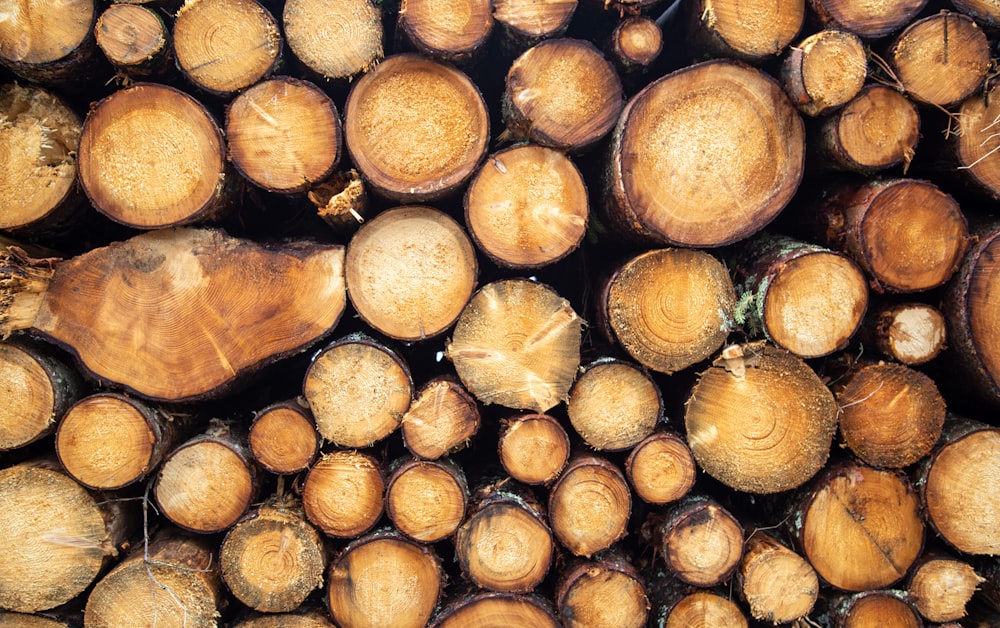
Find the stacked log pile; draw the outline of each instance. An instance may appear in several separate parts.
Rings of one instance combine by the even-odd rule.
[[[738,0],[70,0],[0,5],[0,622],[13,626],[764,626],[1000,626],[1000,106],[994,59],[1000,13],[990,2]]]

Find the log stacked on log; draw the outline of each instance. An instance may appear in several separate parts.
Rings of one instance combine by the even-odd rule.
[[[75,626],[739,626],[998,625],[1000,598],[1000,114],[992,63],[1000,12],[974,2],[816,0],[659,2],[652,0],[162,0],[110,3],[70,0],[0,6],[0,504],[0,624]]]

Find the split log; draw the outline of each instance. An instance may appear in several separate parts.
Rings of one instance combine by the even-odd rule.
[[[631,493],[623,474],[614,464],[603,458],[587,455],[578,455],[572,459],[549,493],[548,508],[550,524],[559,542],[573,555],[588,557],[613,545],[628,533],[627,525],[631,514]]]
[[[80,86],[95,78],[101,66],[98,62],[100,56],[95,41],[93,30],[98,11],[95,0],[68,0],[64,2],[14,3],[5,9],[6,19],[0,22],[0,63],[22,78],[32,82],[53,85],[62,84]]]
[[[498,451],[501,464],[507,473],[516,480],[529,485],[550,484],[560,475],[569,460],[571,449],[569,437],[565,429],[559,421],[547,414],[529,414],[509,418],[502,421],[498,444]]]
[[[0,391],[4,400],[0,407],[0,452],[22,447],[52,433],[69,408],[84,394],[83,382],[75,370],[52,352],[41,345],[20,338],[0,342]]]
[[[527,50],[513,62],[507,74],[503,103],[503,117],[507,134],[516,141],[524,140],[561,150],[579,152],[591,147],[612,129],[624,104],[622,86],[615,69],[591,43],[579,39],[560,38],[546,40]]]
[[[164,79],[168,77],[173,68],[174,59],[170,31],[160,14],[150,7],[137,4],[116,4],[109,5],[99,17],[95,26],[96,43],[118,73],[136,81]]]
[[[226,209],[227,176],[224,157],[225,149],[221,130],[203,105],[185,93],[165,85],[141,83],[115,92],[92,107],[83,124],[79,152],[79,178],[84,190],[96,209],[115,221],[130,227],[152,229],[203,221],[217,217]]]
[[[0,338],[17,329],[32,328],[36,333],[74,351],[86,369],[102,380],[113,382],[147,398],[172,401],[191,400],[219,394],[242,375],[286,355],[297,353],[332,331],[347,304],[343,278],[343,247],[302,242],[267,248],[211,230],[185,228],[152,232],[60,262],[28,259],[16,249],[0,253]]]
[[[351,335],[340,339],[317,352],[306,372],[303,393],[313,414],[317,428],[323,438],[340,446],[359,448],[367,447],[385,438],[397,429],[410,404],[413,393],[413,385],[409,370],[402,357],[384,345],[367,336]]]
[[[685,440],[675,434],[664,431],[659,431],[647,437],[633,448],[626,461],[625,471],[630,484],[638,497],[648,504],[662,505],[677,501],[689,493],[695,483],[697,468],[693,455]]]
[[[450,537],[466,519],[469,491],[462,467],[447,459],[432,461],[412,459],[403,459],[396,462],[386,485],[385,494],[385,513],[397,529],[409,538],[422,543],[434,543]]]
[[[384,505],[385,481],[381,467],[372,456],[361,452],[344,450],[323,454],[308,472],[301,491],[305,514],[309,521],[329,536],[336,538],[358,537],[372,528],[382,516]]]
[[[946,622],[960,620],[966,616],[966,606],[971,600],[979,585],[984,581],[969,563],[941,554],[926,554],[912,567],[907,590],[908,598],[922,617],[933,622]]]
[[[348,295],[359,316],[374,329],[392,338],[412,342],[425,340],[439,335],[454,323],[471,297],[477,281],[478,267],[473,244],[460,225],[444,212],[425,206],[404,206],[383,211],[360,227],[348,245],[345,260],[345,273]]]
[[[913,98],[921,102],[946,107],[963,101],[983,85],[990,63],[990,47],[987,37],[972,18],[960,13],[942,11],[936,14],[913,22],[897,37],[890,47],[888,59],[903,89]]]
[[[399,54],[387,58],[353,84],[344,108],[344,128],[346,145],[353,162],[373,190],[386,197],[405,203],[424,202],[440,198],[456,190],[468,180],[485,155],[489,138],[489,116],[483,97],[467,75],[453,67],[416,54]]]
[[[216,626],[219,610],[225,602],[218,564],[213,558],[215,547],[205,539],[185,534],[174,528],[164,528],[146,544],[137,545],[128,557],[97,583],[87,600],[84,619],[86,628],[117,628],[123,626],[187,626],[191,628],[208,628]]]
[[[649,375],[633,364],[623,361],[609,358],[596,361],[582,367],[576,381],[570,390],[567,405],[567,411],[571,425],[591,448],[601,451],[619,451],[632,448],[652,433],[663,417],[663,409],[660,391]]]
[[[296,498],[279,496],[269,500],[249,513],[227,532],[219,550],[219,561],[222,577],[228,588],[238,600],[249,607],[262,612],[287,612],[298,608],[312,591],[322,586],[327,557],[321,536],[306,520],[300,503]]]
[[[707,252],[685,249],[657,249],[636,255],[616,268],[609,279],[603,284],[597,306],[597,323],[609,340],[621,346],[640,364],[655,371],[670,374],[688,367],[709,357],[721,347],[731,331],[736,297],[731,277],[723,264]]]
[[[314,84],[285,76],[279,76],[257,83],[236,97],[227,108],[225,129],[230,160],[239,172],[251,182],[268,191],[283,193],[302,192],[327,179],[332,175],[342,155],[340,121],[335,102]]]
[[[545,39],[557,38],[565,33],[577,8],[578,0],[493,0],[493,16],[501,31],[503,47],[517,55]]]
[[[506,407],[544,412],[566,399],[580,361],[582,322],[568,301],[548,287],[526,279],[498,280],[481,288],[471,299],[460,316],[445,351],[466,388],[484,404],[496,403]]]
[[[946,345],[946,322],[941,311],[931,305],[915,302],[892,303],[882,302],[870,307],[859,333],[859,339],[867,346],[873,346],[883,355],[888,358],[910,366],[925,364],[939,355]]]
[[[727,581],[735,572],[743,556],[743,528],[737,519],[727,510],[711,498],[699,495],[688,497],[669,507],[662,513],[651,514],[641,528],[642,539],[654,549],[655,554],[662,556],[668,569],[682,581],[698,587],[709,588]]]
[[[283,6],[282,25],[288,45],[297,58],[310,70],[329,80],[348,80],[373,68],[383,57],[383,40],[382,13],[379,5],[369,0],[287,0]]]
[[[414,456],[424,459],[435,460],[447,454],[463,449],[479,430],[481,420],[478,406],[473,398],[454,377],[442,376],[429,381],[420,388],[401,421],[401,432],[405,446]]]
[[[214,420],[206,432],[185,442],[172,451],[162,463],[152,492],[160,513],[179,527],[197,533],[215,533],[229,528],[243,516],[255,499],[259,486],[259,477],[238,427]]]
[[[524,595],[496,592],[480,592],[456,598],[437,613],[429,625],[432,628],[463,628],[467,627],[486,628],[508,628],[512,626],[530,626],[534,628],[557,628],[562,626],[548,602],[534,595]]]
[[[329,568],[327,592],[331,614],[337,625],[363,628],[389,626],[404,628],[424,628],[438,604],[445,579],[439,560],[430,548],[405,539],[391,532],[377,532],[351,542]]]
[[[908,480],[897,472],[879,470],[855,463],[841,463],[830,467],[811,483],[800,503],[789,516],[789,526],[800,549],[821,578],[832,586],[845,591],[856,592],[887,587],[901,580],[923,549],[924,526],[916,493]]]
[[[731,265],[739,299],[734,319],[753,336],[761,334],[777,346],[803,358],[822,357],[845,348],[862,323],[868,302],[868,285],[862,270],[846,256],[818,245],[765,233],[740,244],[732,254]]]
[[[744,546],[744,552],[737,575],[740,594],[747,603],[754,619],[775,624],[792,623],[810,614],[819,596],[819,579],[814,569],[804,558],[780,543],[773,537],[756,529],[747,539]]]
[[[432,0],[407,0],[401,5],[396,26],[396,36],[418,52],[458,65],[466,65],[477,59],[483,51],[491,35],[493,26],[493,14],[490,0],[465,0],[442,3]]]
[[[889,0],[885,2],[872,3],[855,0],[810,0],[810,5],[818,17],[820,22],[829,28],[837,28],[855,33],[866,39],[875,39],[884,37],[904,27],[923,9],[928,0]]]
[[[0,570],[0,609],[26,613],[55,608],[81,594],[117,554],[132,530],[131,519],[118,501],[99,500],[61,471],[54,460],[34,460],[0,470],[0,500],[5,506],[0,512],[0,529],[4,530],[0,545],[4,568]]]
[[[55,439],[55,451],[67,473],[84,486],[99,490],[114,490],[130,485],[146,477],[179,442],[187,430],[185,418],[173,416],[156,407],[116,393],[98,393],[82,399],[68,410],[60,423]]]
[[[15,233],[19,232],[58,235],[74,222],[82,211],[83,197],[76,185],[77,158],[82,123],[78,115],[59,97],[39,87],[9,84],[0,87],[0,144],[4,147],[0,155],[0,228]]]
[[[851,101],[823,121],[813,145],[821,168],[851,171],[867,174],[901,165],[905,172],[914,156],[920,135],[920,118],[916,105],[895,89],[879,84],[868,84]]]
[[[564,258],[578,248],[586,232],[589,210],[586,186],[579,170],[567,156],[556,150],[531,144],[521,144],[498,152],[487,158],[470,183],[464,199],[466,225],[477,246],[497,265],[512,268],[535,268],[551,264]]]
[[[692,17],[688,37],[695,49],[716,57],[731,57],[754,63],[759,63],[782,53],[798,34],[805,19],[805,0],[785,0],[764,6],[756,6],[750,11],[743,0],[700,0],[687,5]]]
[[[906,293],[928,290],[942,285],[954,274],[962,260],[968,244],[967,221],[954,198],[929,181],[909,179],[881,179],[841,187],[826,197],[817,213],[822,239],[830,246],[846,253],[873,277],[872,286],[874,290]]]
[[[783,88],[799,111],[810,116],[827,115],[855,98],[861,90],[867,76],[867,52],[860,38],[855,34],[845,30],[827,29],[812,34],[792,46],[783,58],[780,75]]]
[[[574,559],[563,568],[556,584],[554,599],[560,617],[567,628],[641,628],[645,625],[650,606],[646,593],[643,578],[633,564],[620,552],[609,550],[591,560]]]
[[[970,554],[1000,555],[1000,495],[996,491],[998,472],[1000,468],[1000,429],[973,421],[953,417],[945,426],[941,441],[928,458],[921,464],[916,481],[929,524],[946,543],[960,551]]]
[[[907,598],[905,592],[888,590],[889,591],[866,591],[843,597],[832,604],[831,612],[832,624],[835,628],[878,628],[889,625],[900,628],[923,628],[923,623]]]
[[[826,462],[837,423],[838,407],[831,392],[807,364],[789,353],[765,344],[760,343],[730,347],[704,371],[690,393],[685,410],[685,423],[688,443],[699,466],[712,476],[736,490],[759,494],[775,493],[796,488],[814,476]]]
[[[248,444],[255,460],[266,470],[276,474],[294,474],[305,470],[313,463],[320,449],[320,439],[309,411],[299,400],[274,403],[256,413],[249,429]]]
[[[468,516],[454,535],[455,556],[465,578],[478,587],[506,593],[525,593],[533,591],[547,575],[556,550],[551,531],[546,523],[542,505],[529,490],[507,479],[485,484],[476,490],[470,501]]]
[[[776,81],[760,71],[730,60],[716,60],[684,68],[652,83],[631,100],[620,115],[612,140],[604,214],[608,225],[629,236],[658,243],[710,247],[736,242],[765,227],[785,206],[795,193],[804,172],[804,123]]]

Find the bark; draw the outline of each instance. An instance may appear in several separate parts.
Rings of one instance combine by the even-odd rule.
[[[427,340],[442,333],[454,323],[471,297],[478,278],[478,267],[473,244],[460,225],[444,212],[425,206],[404,206],[383,211],[360,228],[348,244],[345,262],[345,274],[350,300],[360,317],[374,329],[394,339],[412,342]]]
[[[811,613],[819,595],[819,579],[814,569],[804,558],[780,543],[773,536],[756,529],[746,540],[742,559],[737,574],[737,578],[740,594],[750,608],[751,614],[755,619],[773,624],[793,623]]]
[[[250,428],[248,443],[252,454],[257,463],[272,473],[285,475],[298,473],[310,467],[318,454],[321,442],[311,415],[300,399],[272,404],[256,413]]]
[[[689,493],[694,485],[697,473],[697,466],[693,455],[686,441],[678,435],[667,431],[657,431],[646,438],[633,448],[626,461],[625,471],[631,487],[640,499],[651,505],[663,505],[679,500]]]
[[[464,199],[465,219],[470,234],[479,248],[497,265],[510,268],[536,268],[551,264],[564,258],[579,247],[586,231],[589,212],[587,189],[580,171],[569,158],[557,150],[532,144],[523,144],[502,150],[490,156],[478,170],[470,183]]]
[[[316,206],[318,215],[340,235],[351,236],[369,215],[368,194],[357,170],[351,169],[347,171],[338,172],[328,179],[316,185],[308,192],[307,197]]]
[[[732,328],[736,296],[731,277],[722,263],[709,253],[678,248],[650,250],[632,257],[614,269],[609,279],[602,284],[597,304],[597,325],[608,339],[625,349],[632,358],[647,368],[662,373],[671,374],[704,360],[721,348]]]
[[[609,358],[598,360],[582,367],[576,381],[570,389],[567,410],[571,424],[575,430],[591,448],[600,451],[619,451],[632,448],[652,433],[656,426],[663,418],[663,408],[660,390],[647,373],[629,362]]]
[[[614,464],[602,457],[587,455],[578,455],[571,459],[566,468],[549,493],[548,508],[550,523],[558,541],[573,555],[587,557],[608,548],[625,536],[632,506],[631,492],[623,474]]]
[[[438,199],[456,190],[466,182],[485,156],[490,133],[489,117],[483,97],[467,75],[451,66],[414,54],[398,54],[388,58],[353,84],[344,109],[344,128],[346,145],[353,162],[372,190],[385,197],[404,203],[417,203]]]
[[[502,421],[498,444],[498,450],[500,461],[504,469],[511,477],[520,482],[531,485],[549,485],[561,474],[569,459],[571,451],[571,444],[566,430],[558,420],[546,414],[527,414],[513,417]]]
[[[812,34],[793,45],[783,57],[780,75],[783,88],[799,111],[810,116],[821,116],[829,114],[855,98],[861,90],[867,76],[867,52],[861,40],[856,34],[844,30],[826,29]]]
[[[481,420],[478,406],[473,398],[453,376],[440,376],[429,381],[420,388],[401,421],[401,431],[405,446],[415,457],[432,460],[465,448],[479,430]]]
[[[282,26],[288,45],[299,61],[311,71],[327,79],[336,80],[348,80],[373,68],[383,57],[383,32],[381,7],[370,0],[289,0],[283,5]]]
[[[310,469],[301,490],[305,514],[309,521],[327,535],[336,538],[346,538],[359,537],[373,527],[381,517],[384,505],[385,481],[382,468],[371,455],[355,451],[342,450],[324,454]]]
[[[495,592],[479,592],[459,596],[453,599],[435,615],[429,626],[433,628],[457,628],[474,625],[478,628],[504,628],[521,625],[542,628],[557,628],[561,625],[548,601],[533,595],[524,595]]]
[[[287,76],[279,76],[258,82],[235,98],[228,106],[225,126],[230,160],[239,172],[250,181],[265,190],[281,193],[302,192],[330,178],[342,157],[340,119],[335,102],[314,84]]]
[[[805,0],[786,0],[765,6],[749,4],[742,0],[700,0],[689,5],[691,27],[687,33],[693,47],[712,56],[737,58],[752,63],[760,63],[781,54],[799,33],[805,18]]]
[[[459,65],[468,65],[480,57],[491,35],[494,21],[490,0],[465,0],[443,3],[432,0],[406,0],[401,4],[396,29],[396,37],[420,53]]]
[[[243,374],[302,350],[332,331],[347,304],[343,280],[343,247],[302,242],[266,248],[213,230],[187,228],[152,232],[63,261],[30,260],[14,248],[0,254],[0,337],[14,330],[30,328],[47,339],[69,348],[94,376],[151,399],[174,401],[192,400],[220,394]]]
[[[927,363],[937,357],[946,345],[946,321],[940,310],[928,304],[916,302],[892,302],[880,301],[870,307],[859,333],[859,339],[867,346],[873,346],[885,357],[909,366],[915,366]]]
[[[589,560],[573,559],[563,568],[556,583],[555,602],[564,625],[570,628],[592,627],[597,628],[641,628],[645,625],[650,606],[643,577],[625,555],[612,549]]]
[[[879,2],[864,2],[856,0],[810,0],[810,5],[823,25],[829,28],[837,28],[855,33],[866,39],[875,39],[884,37],[904,27],[922,10],[927,0],[886,0]]]
[[[105,56],[119,74],[135,81],[169,79],[173,70],[174,57],[170,30],[160,13],[147,6],[123,3],[110,5],[99,17],[95,26],[96,42]]]
[[[397,460],[386,484],[385,501],[385,513],[400,532],[417,542],[434,543],[452,536],[466,517],[469,495],[469,490],[463,469],[448,458],[435,461],[405,458]]]
[[[796,488],[814,476],[826,462],[837,423],[838,408],[833,396],[816,374],[805,362],[784,351],[762,343],[732,346],[700,375],[687,400],[684,418],[688,443],[699,466],[712,476],[736,490],[758,494],[769,494]]]
[[[621,233],[643,241],[689,246],[715,247],[741,240],[764,227],[785,207],[797,189],[804,171],[805,137],[803,122],[775,80],[758,70],[730,60],[716,60],[684,68],[655,81],[630,100],[618,119],[608,163],[604,211],[608,226]]]

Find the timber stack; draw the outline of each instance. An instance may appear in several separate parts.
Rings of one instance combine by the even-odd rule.
[[[787,625],[797,627],[1000,626],[1000,86],[996,71],[1000,8],[978,0],[448,0],[68,0],[0,4],[0,624],[6,626],[674,627]]]

